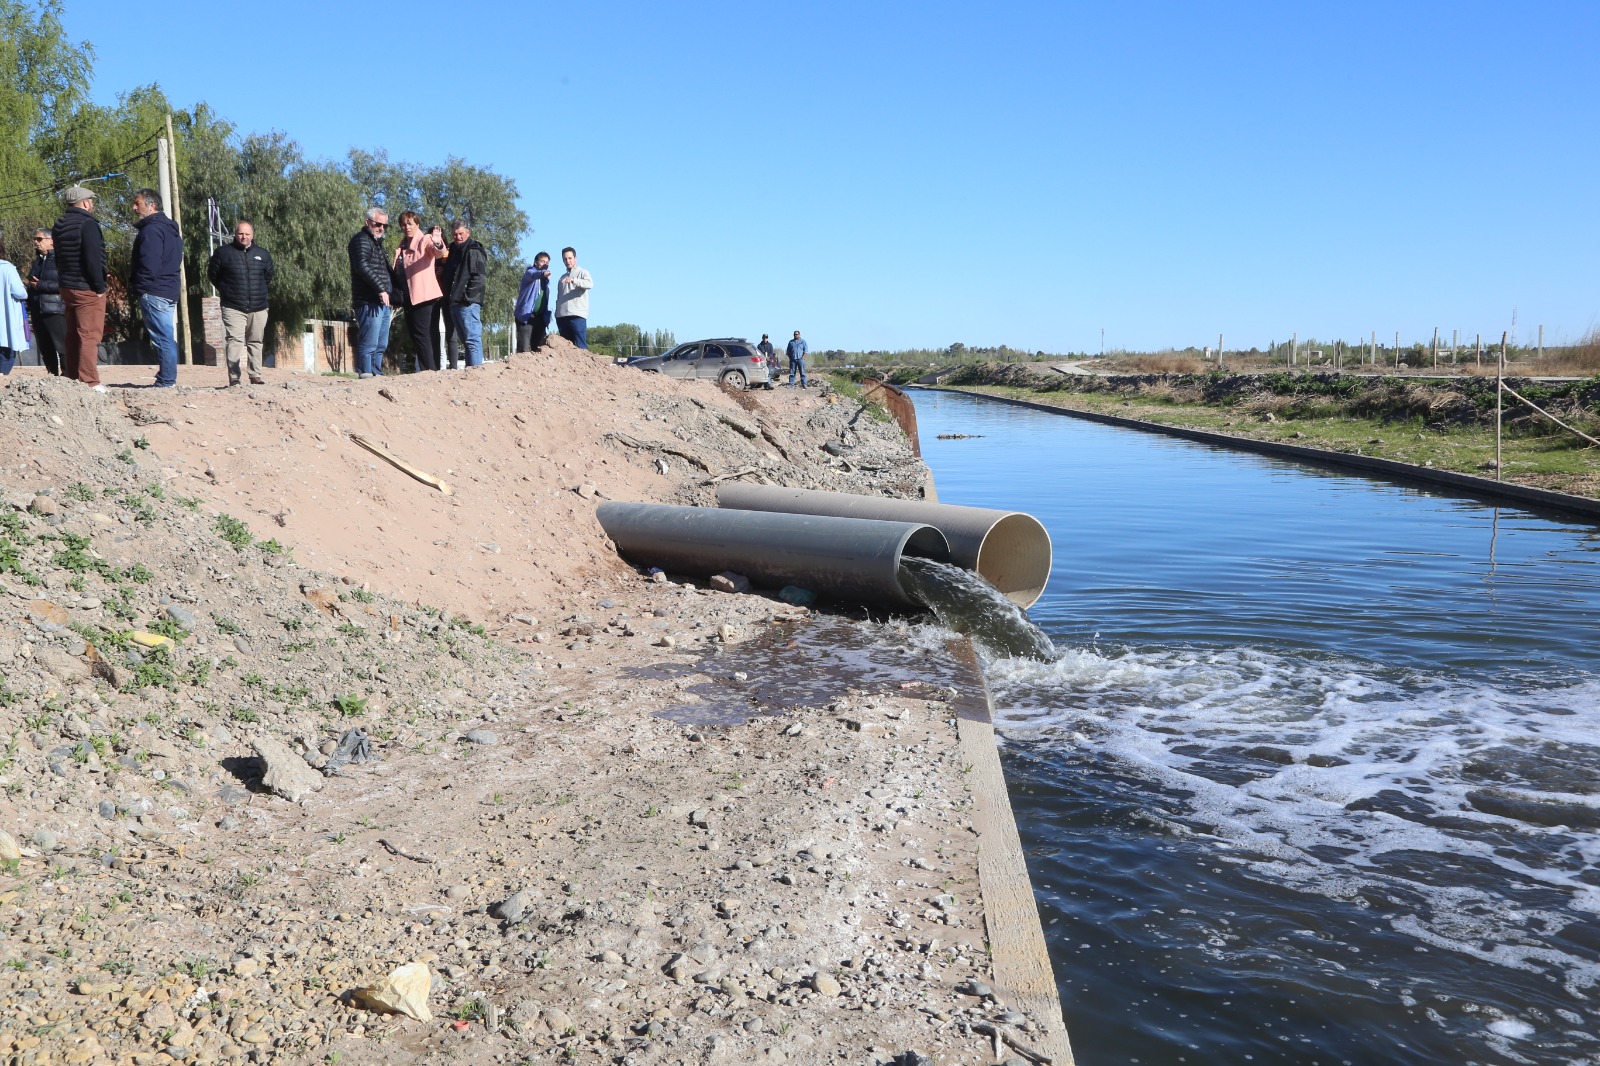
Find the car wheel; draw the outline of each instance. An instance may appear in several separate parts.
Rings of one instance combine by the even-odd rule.
[[[746,387],[746,377],[742,371],[732,370],[725,373],[720,380],[721,384],[736,391],[743,391]]]

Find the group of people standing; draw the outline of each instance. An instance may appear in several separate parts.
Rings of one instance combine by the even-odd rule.
[[[392,257],[385,250],[388,213],[374,206],[348,244],[358,377],[381,375],[394,309],[404,308],[419,371],[482,364],[482,309],[488,273],[488,253],[465,222],[454,223],[448,245],[439,225],[424,230],[416,211],[404,211],[399,218],[403,236]],[[52,229],[38,229],[33,236],[35,257],[26,279],[6,258],[4,235],[0,233],[0,374],[9,374],[30,340],[47,372],[105,391],[98,374],[99,350],[104,335],[109,283],[104,235],[95,216],[96,196],[91,189],[75,184],[64,192],[65,210]],[[154,387],[177,384],[177,305],[181,288],[182,238],[155,190],[139,189],[132,198],[135,231],[127,289],[137,303],[158,364]],[[275,265],[267,249],[256,243],[253,222],[239,219],[232,241],[215,249],[206,272],[220,299],[229,385],[264,382],[262,356]],[[553,278],[548,253],[540,252],[523,274],[515,307],[517,350],[542,348],[553,316],[561,336],[586,349],[588,294],[594,283],[570,246],[561,251],[566,273]],[[442,351],[438,343],[441,321],[446,332]]]
[[[109,283],[104,236],[96,215],[96,198],[92,190],[75,184],[63,194],[67,208],[51,230],[40,228],[33,233],[35,255],[25,283],[5,257],[7,249],[0,234],[0,289],[5,295],[0,316],[0,373],[10,374],[18,354],[29,346],[21,312],[24,306],[33,327],[32,342],[47,373],[76,380],[100,392],[106,391],[98,375],[99,350],[104,334]],[[174,221],[165,214],[159,193],[151,189],[138,189],[132,200],[135,230],[127,288],[131,300],[137,301],[148,339],[158,359],[155,387],[176,386],[178,350],[176,312],[181,288],[182,238]],[[223,318],[229,333],[230,383],[239,384],[239,356],[246,334],[255,338],[249,361],[251,380],[261,382],[260,343],[265,327],[266,293],[274,268],[264,249],[250,254],[251,223],[240,222],[242,241],[217,250],[208,269],[223,298]],[[234,342],[235,326],[241,335],[237,351]]]
[[[787,344],[785,354],[788,361],[789,380],[788,387],[794,386],[797,372],[802,388],[809,388],[805,363],[808,352],[808,347],[799,330],[795,330],[792,338]],[[776,351],[769,339],[769,335],[764,333],[757,347],[765,358],[771,380],[775,383],[782,373]]]
[[[452,241],[446,244],[441,226],[423,229],[418,213],[408,210],[399,215],[402,237],[391,258],[384,249],[389,220],[386,210],[375,206],[366,212],[364,226],[350,238],[348,249],[357,336],[355,362],[359,379],[381,375],[394,311],[403,307],[419,371],[482,365],[482,307],[487,281],[488,255],[483,245],[472,238],[469,224],[458,221],[452,226]],[[587,271],[577,266],[575,249],[568,247],[561,252],[567,270],[556,283],[553,302],[549,253],[540,252],[522,278],[515,307],[518,351],[531,351],[543,346],[552,314],[562,335],[586,349],[587,293],[594,283]],[[441,319],[445,329],[444,351],[438,350]]]

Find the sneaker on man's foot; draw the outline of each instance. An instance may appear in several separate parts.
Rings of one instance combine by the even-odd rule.
[[[92,391],[103,394],[109,391],[107,387],[103,384],[98,384],[92,387]]]
[[[362,372],[357,375],[358,379],[367,379],[375,376],[366,372]]]

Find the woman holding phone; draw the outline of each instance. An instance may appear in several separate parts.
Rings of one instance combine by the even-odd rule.
[[[443,295],[434,266],[434,260],[447,253],[440,226],[435,226],[423,232],[417,212],[407,210],[401,214],[402,239],[395,256],[394,267],[398,279],[403,276],[406,286],[406,319],[416,352],[416,369],[438,371],[440,366],[436,347]]]

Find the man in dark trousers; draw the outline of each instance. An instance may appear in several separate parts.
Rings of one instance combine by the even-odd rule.
[[[104,333],[107,283],[104,238],[94,215],[95,204],[93,191],[75,184],[66,190],[64,197],[67,207],[52,229],[59,283],[66,321],[66,345],[63,353],[62,376],[73,378],[99,392],[107,391],[98,376],[99,346]]]
[[[230,387],[241,385],[241,356],[246,358],[250,384],[263,384],[262,349],[268,315],[269,289],[275,274],[274,263],[267,249],[255,243],[253,222],[240,220],[236,223],[234,241],[216,248],[209,262],[207,273],[220,298],[225,339],[225,353]]]
[[[138,220],[132,249],[129,292],[138,298],[148,338],[159,359],[154,387],[171,387],[177,384],[177,355],[176,309],[179,295],[182,243],[176,224],[162,212],[162,203],[156,191],[147,188],[136,191],[131,204]]]
[[[525,270],[514,309],[517,337],[516,352],[532,352],[544,347],[552,313],[550,259],[548,253],[540,251],[535,257],[532,265]]]
[[[33,235],[35,257],[28,274],[28,309],[34,330],[34,346],[47,373],[61,375],[61,357],[66,345],[65,307],[60,294],[59,278],[54,253],[54,243],[50,231],[40,227]]]

